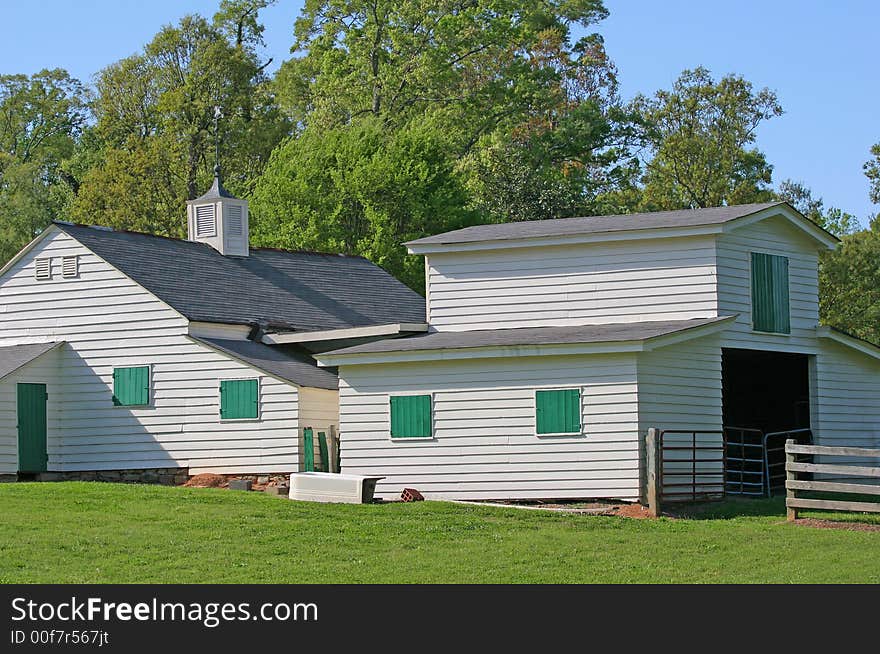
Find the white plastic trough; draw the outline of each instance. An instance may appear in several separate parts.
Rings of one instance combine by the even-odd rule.
[[[346,474],[315,472],[291,473],[289,498],[293,500],[332,503],[368,503],[372,501],[377,482],[385,477],[374,477]]]

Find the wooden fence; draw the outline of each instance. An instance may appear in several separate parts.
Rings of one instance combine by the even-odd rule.
[[[798,473],[808,473],[868,479],[880,479],[880,449],[802,445],[792,439],[788,439],[785,445],[786,465],[786,504],[788,521],[797,519],[799,509],[812,509],[880,513],[880,497],[877,502],[859,501],[849,501],[798,497],[798,492],[809,491],[815,493],[851,494],[880,496],[880,484],[843,482],[828,480],[798,479]],[[878,459],[878,466],[870,466],[805,462],[798,461],[798,455],[805,455],[829,457],[845,457],[874,458]]]

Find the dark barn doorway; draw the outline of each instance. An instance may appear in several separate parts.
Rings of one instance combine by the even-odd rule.
[[[810,422],[809,355],[740,349],[722,349],[723,410],[725,453],[725,489],[727,493],[748,496],[765,496],[784,488],[785,473],[784,462],[784,443],[789,437],[804,443],[811,442]]]
[[[757,429],[765,433],[810,428],[809,383],[809,355],[740,349],[722,349],[723,410],[723,425],[728,426]]]

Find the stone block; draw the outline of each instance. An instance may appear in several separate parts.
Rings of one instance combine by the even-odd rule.
[[[229,480],[228,487],[231,490],[250,491],[252,487],[252,482],[249,480],[237,479]]]

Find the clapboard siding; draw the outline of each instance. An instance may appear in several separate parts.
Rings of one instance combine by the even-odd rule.
[[[718,304],[720,315],[740,314],[735,323],[725,333],[723,347],[731,347],[812,353],[816,352],[816,328],[818,324],[818,255],[817,244],[791,225],[783,218],[777,217],[735,230],[718,238]],[[759,252],[789,257],[789,270],[791,335],[764,334],[753,331],[751,303],[751,252]]]
[[[843,345],[826,339],[821,339],[815,363],[815,376],[814,405],[811,417],[818,445],[880,448],[880,361]]]
[[[298,388],[257,371],[243,363],[187,339],[189,321],[62,232],[50,234],[10,270],[0,282],[0,345],[65,340],[57,355],[57,367],[48,407],[56,422],[50,424],[49,467],[50,471],[188,466],[192,472],[288,472],[298,468]],[[219,421],[219,380],[257,378],[260,383],[260,419],[252,421]],[[112,379],[114,367],[151,365],[151,405],[147,407],[117,407],[112,404]],[[50,281],[34,280],[33,258],[53,256],[54,278]],[[79,278],[66,280],[60,276],[60,256],[79,254]],[[8,466],[8,446],[0,446],[0,465]],[[25,368],[28,374],[38,374],[42,357]],[[15,392],[11,379],[0,383],[1,393]],[[7,407],[7,400],[0,400],[0,411]]]
[[[418,363],[342,366],[340,378],[340,422],[343,470],[348,473],[386,476],[377,489],[379,496],[397,497],[405,486],[417,488],[428,497],[468,499],[614,497],[624,499],[637,499],[639,476],[638,411],[634,354],[589,356],[494,359],[434,363],[428,368]],[[537,436],[535,432],[534,393],[537,388],[579,387],[583,389],[582,414],[583,436]],[[390,394],[407,392],[433,394],[433,439],[420,441],[390,440]]]
[[[664,433],[663,441],[669,447],[692,445],[695,438],[698,445],[721,448],[722,444],[722,375],[720,338],[717,334],[639,354],[638,363],[639,397],[639,416],[642,436],[651,428],[675,431],[695,431],[697,435],[674,433]],[[669,450],[664,453],[664,482],[668,484],[687,483],[693,480],[691,475],[674,475],[678,471],[690,471],[693,464],[675,462],[675,458],[690,459],[690,452]],[[713,461],[696,464],[703,474],[717,474],[718,487],[704,487],[705,491],[722,489],[723,455],[720,450],[702,450],[699,457]],[[681,487],[668,487],[667,492],[673,493],[681,491]],[[713,478],[703,476],[700,481],[706,482]]]
[[[659,429],[717,431],[721,429],[722,413],[722,384],[721,351],[717,334],[639,354],[638,366],[640,423],[643,434],[651,427]]]
[[[429,318],[432,328],[443,331],[565,325],[711,317],[717,314],[714,241],[708,237],[620,243],[526,248],[463,253],[431,254],[427,260]]]

